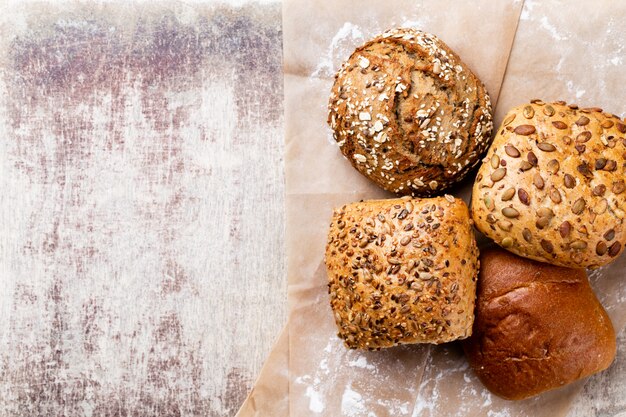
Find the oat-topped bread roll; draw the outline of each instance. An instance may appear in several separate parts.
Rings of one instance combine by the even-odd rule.
[[[572,269],[550,265],[518,257],[500,248],[482,250],[480,258],[481,265],[476,304],[476,316],[472,336],[464,342],[464,348],[470,364],[483,383],[494,393],[507,399],[522,399],[559,387],[607,368],[614,359],[616,348],[615,333],[609,317],[595,296],[590,286],[584,269]]]
[[[342,152],[357,170],[388,191],[405,195],[431,195],[462,179],[477,162],[489,143],[492,129],[491,102],[483,84],[450,48],[434,35],[411,29],[395,29],[386,32],[358,48],[342,66],[337,75],[330,97],[328,121]]]
[[[477,228],[501,246],[521,256],[561,266],[595,268],[611,262],[622,252],[626,237],[624,222],[626,202],[625,184],[626,162],[626,125],[616,116],[604,112],[600,109],[580,109],[574,105],[567,106],[564,102],[548,104],[534,99],[530,104],[519,106],[507,114],[480,169],[473,188],[472,215]]]
[[[335,210],[330,227],[325,259],[329,282],[330,301],[340,336],[348,347],[372,350],[401,344],[418,343],[441,343],[468,337],[471,333],[478,266],[478,252],[467,207],[463,201],[448,196],[428,199],[412,199],[408,198],[370,201],[354,203]]]

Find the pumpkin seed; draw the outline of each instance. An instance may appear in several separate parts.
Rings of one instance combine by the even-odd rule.
[[[550,191],[549,194],[550,199],[556,204],[559,204],[561,201],[561,197],[560,193],[557,189],[553,187]]]
[[[500,159],[498,155],[494,154],[491,158],[490,162],[493,169],[495,169],[499,168],[500,164]]]
[[[594,166],[596,170],[601,170],[606,166],[607,162],[608,161],[604,158],[600,158],[596,160]]]
[[[552,124],[555,128],[562,130],[566,129],[567,127],[567,125],[562,121],[553,121]]]
[[[539,189],[543,189],[545,184],[543,179],[539,173],[536,173],[533,177],[533,182],[535,186]]]
[[[590,119],[589,118],[585,116],[581,116],[575,123],[579,126],[583,126],[587,125],[590,121]]]
[[[518,197],[521,202],[526,205],[530,205],[530,197],[528,193],[525,189],[521,188],[518,191]]]
[[[524,228],[522,232],[522,235],[525,240],[529,243],[531,243],[532,239],[532,235],[531,231],[527,228]]]
[[[536,225],[537,228],[542,229],[543,229],[548,226],[551,220],[551,217],[539,217],[536,221],[535,225]]]
[[[495,208],[493,199],[489,196],[488,195],[484,197],[484,203],[486,207],[489,211],[491,211]]]
[[[547,165],[547,169],[551,174],[555,174],[559,171],[560,165],[558,161],[559,160],[553,159],[549,161]]]
[[[534,116],[534,110],[532,106],[528,105],[526,106],[525,106],[523,110],[523,114],[525,118],[530,119]]]
[[[584,241],[581,240],[577,240],[572,242],[569,244],[569,247],[573,249],[580,250],[584,249],[587,247],[587,243]]]
[[[569,234],[571,230],[571,225],[568,221],[564,221],[559,227],[559,232],[562,238],[566,238]]]
[[[600,200],[600,201],[594,208],[594,212],[599,215],[605,213],[608,207],[608,202],[606,198],[604,198]]]
[[[587,131],[584,131],[577,135],[576,140],[576,142],[580,143],[584,143],[590,140],[592,136],[591,132]]]
[[[554,217],[554,213],[550,208],[542,207],[537,210],[537,215],[540,217]]]
[[[515,113],[512,114],[506,117],[503,123],[504,126],[506,126],[508,125],[515,119],[516,115]]]
[[[564,186],[570,189],[574,188],[576,184],[576,181],[574,177],[573,176],[569,174],[565,174],[564,177]]]
[[[556,150],[556,147],[553,145],[549,143],[545,142],[542,142],[537,144],[537,147],[541,150],[545,152],[552,152]]]
[[[610,247],[608,252],[610,256],[614,257],[618,255],[621,249],[621,245],[620,242],[614,242]]]
[[[497,222],[497,226],[504,231],[510,231],[512,227],[513,223],[507,220],[498,220]]]
[[[503,179],[506,174],[506,168],[502,167],[497,169],[491,174],[491,177],[490,177],[493,182],[497,182]]]
[[[506,154],[510,156],[510,157],[517,158],[520,156],[520,152],[519,151],[515,146],[509,144],[505,146],[505,150]]]
[[[555,112],[554,108],[550,105],[546,105],[543,109],[543,113],[547,116],[552,116],[556,113]]]
[[[497,223],[496,222],[497,220],[494,215],[490,213],[486,217],[486,221],[491,224]]]
[[[504,201],[508,201],[512,199],[515,194],[515,188],[508,188],[502,195],[501,200]]]
[[[597,243],[596,248],[596,254],[600,256],[601,256],[605,255],[608,249],[607,245],[603,242],[601,241]]]
[[[544,239],[540,242],[542,248],[548,253],[552,253],[554,250],[553,244],[549,241]]]
[[[536,132],[536,130],[535,126],[531,125],[519,125],[514,129],[514,133],[520,135],[527,136],[532,134]]]
[[[522,161],[520,164],[520,170],[522,171],[526,171],[532,168],[532,165],[527,161]]]
[[[519,217],[519,211],[512,207],[506,207],[502,209],[502,213],[505,217],[510,218],[515,218]]]
[[[624,180],[620,180],[612,183],[612,192],[616,194],[620,194],[626,190],[626,184]]]
[[[538,163],[538,158],[532,151],[528,153],[527,157],[528,161],[531,165],[536,166]]]
[[[585,209],[586,203],[583,197],[577,199],[574,203],[571,210],[573,213],[578,215],[582,213],[582,211]]]
[[[610,120],[606,120],[601,123],[601,127],[605,129],[609,129],[609,128],[613,127],[614,123],[614,122]]]
[[[514,242],[512,238],[508,236],[501,240],[501,245],[503,248],[507,248],[512,247]]]
[[[606,232],[605,233],[603,236],[605,240],[610,241],[615,237],[615,233],[614,229],[611,229]]]

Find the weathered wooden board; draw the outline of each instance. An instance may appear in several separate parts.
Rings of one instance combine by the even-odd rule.
[[[131,2],[110,3],[4,3],[1,16],[0,218],[0,416],[129,416],[230,415],[240,406],[285,319],[282,98],[280,3],[237,5]]]

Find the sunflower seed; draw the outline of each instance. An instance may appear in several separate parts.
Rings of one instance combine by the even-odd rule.
[[[501,180],[506,174],[506,168],[501,167],[501,168],[496,169],[491,175],[491,177],[490,177],[493,182],[497,182]]]
[[[610,256],[614,257],[618,255],[621,249],[621,245],[620,242],[614,242],[610,247],[608,252]]]
[[[612,183],[612,192],[616,194],[620,194],[626,190],[626,184],[624,180],[620,180]]]
[[[606,187],[604,184],[600,184],[600,185],[595,186],[592,191],[592,194],[595,196],[603,196],[606,191]]]
[[[553,121],[552,124],[555,128],[562,130],[567,128],[567,125],[562,121]]]
[[[553,244],[549,241],[544,239],[540,242],[542,248],[548,253],[552,253],[554,250]]]
[[[575,148],[579,153],[580,154],[584,153],[586,149],[586,146],[582,144],[578,144],[574,146],[576,147]]]
[[[578,215],[582,213],[585,208],[586,204],[585,200],[581,197],[582,198],[577,199],[572,206],[571,210],[573,213]]]
[[[501,200],[504,201],[508,201],[512,199],[514,197],[515,193],[515,188],[508,188],[502,195]]]
[[[507,220],[498,220],[497,222],[497,226],[504,231],[510,231],[512,227],[513,223]]]
[[[401,245],[405,246],[409,244],[411,240],[411,236],[405,236],[400,240]]]
[[[543,113],[548,116],[552,116],[556,113],[555,112],[554,108],[550,105],[546,105],[543,110]]]
[[[530,119],[534,116],[534,110],[532,106],[528,105],[526,106],[525,106],[523,110],[523,114],[525,118]]]
[[[446,194],[445,193],[444,197],[448,202],[453,203],[455,202],[455,198],[452,195]]]
[[[491,213],[486,216],[486,221],[491,224],[492,224],[496,223],[497,219]]]
[[[515,118],[516,116],[516,114],[514,113],[505,118],[505,119],[503,123],[504,127],[505,126],[509,125]]]
[[[556,204],[559,204],[561,201],[561,197],[560,193],[556,188],[552,187],[549,193],[549,196],[552,201]]]
[[[610,241],[615,237],[615,233],[614,229],[611,229],[606,232],[605,233],[603,236],[605,240]]]
[[[549,143],[545,142],[542,142],[537,144],[537,147],[541,150],[545,152],[552,152],[556,150],[556,147],[553,145]]]
[[[506,154],[510,156],[510,157],[517,158],[520,156],[520,152],[519,151],[515,146],[509,144],[505,146],[505,150]]]
[[[514,129],[514,133],[520,135],[527,136],[532,134],[536,132],[536,130],[535,126],[531,125],[519,125]]]
[[[583,126],[587,125],[590,121],[590,119],[589,118],[585,116],[581,116],[575,123],[579,126]]]
[[[532,151],[528,153],[527,157],[528,161],[531,165],[536,166],[538,163],[538,158]]]
[[[626,133],[626,125],[622,124],[624,123],[617,122],[616,125],[617,130],[621,133]]]
[[[607,162],[608,161],[604,158],[600,158],[595,161],[595,166],[594,166],[596,170],[601,170],[606,166]]]
[[[502,214],[506,217],[511,218],[515,218],[519,217],[519,211],[514,208],[510,207],[506,207],[502,209]]]
[[[539,173],[536,173],[533,177],[533,182],[535,186],[539,189],[543,189],[545,184],[543,179]]]
[[[577,240],[570,243],[569,246],[572,249],[581,250],[586,248],[587,247],[587,243],[585,241],[579,240]]]
[[[603,242],[601,241],[597,243],[596,248],[596,254],[600,256],[601,256],[605,255],[608,249],[606,244]]]
[[[508,236],[501,240],[501,245],[503,248],[507,248],[512,247],[514,242],[512,238]]]
[[[525,189],[521,188],[519,188],[518,191],[518,197],[521,202],[526,205],[530,205],[530,197],[528,193]]]
[[[491,158],[490,162],[493,169],[495,169],[499,168],[500,164],[500,159],[498,155],[494,154]]]
[[[388,262],[392,265],[401,265],[402,263],[402,261],[396,258],[388,258]]]
[[[571,225],[568,221],[564,221],[559,227],[559,232],[562,238],[566,238],[569,234],[571,230]]]
[[[552,173],[550,174],[555,174],[559,171],[560,165],[558,161],[559,160],[553,159],[548,162],[547,167],[548,172]]]
[[[565,187],[570,188],[570,189],[574,188],[576,184],[576,180],[575,179],[572,175],[568,174],[565,174],[564,177],[564,183]]]
[[[522,232],[522,235],[525,240],[529,243],[531,243],[532,238],[532,234],[530,230],[528,228],[524,228]]]
[[[584,131],[577,135],[576,140],[576,142],[580,143],[584,143],[590,140],[592,136],[591,132],[587,131]]]
[[[569,145],[573,142],[572,141],[571,137],[567,136],[563,136],[562,139],[564,144]]]

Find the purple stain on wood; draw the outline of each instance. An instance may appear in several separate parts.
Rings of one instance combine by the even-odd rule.
[[[254,376],[237,367],[216,368],[229,358],[213,358],[217,331],[211,317],[195,315],[205,305],[216,302],[202,281],[220,259],[204,259],[203,248],[218,231],[198,227],[224,227],[224,246],[245,241],[245,210],[241,197],[223,203],[227,218],[205,222],[206,199],[217,197],[203,188],[216,175],[246,177],[239,162],[216,163],[225,132],[217,132],[212,111],[231,111],[217,106],[233,107],[232,146],[241,146],[236,157],[242,159],[259,138],[252,132],[279,124],[282,111],[280,5],[229,8],[222,6],[199,6],[185,19],[165,6],[127,5],[120,16],[103,6],[74,4],[43,14],[36,6],[25,6],[23,13],[26,29],[17,29],[7,48],[8,58],[1,69],[6,96],[4,158],[12,194],[0,207],[17,221],[14,231],[3,239],[0,253],[9,253],[10,276],[4,280],[13,290],[0,303],[11,302],[6,335],[0,349],[0,410],[0,415],[195,416],[234,414],[250,387]],[[228,246],[227,268],[239,268],[243,260]],[[245,177],[233,182],[233,194],[246,187]],[[222,383],[213,381],[223,372]]]

